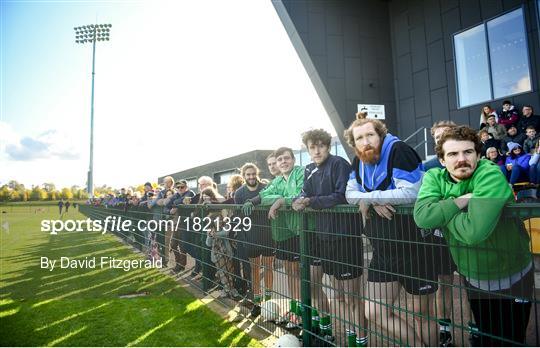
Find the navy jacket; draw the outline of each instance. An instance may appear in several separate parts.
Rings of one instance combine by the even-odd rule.
[[[333,207],[340,204],[347,204],[345,197],[345,193],[349,176],[351,171],[351,167],[345,159],[330,154],[326,161],[319,166],[312,163],[306,167],[304,177],[304,185],[299,197],[306,197],[310,198],[310,208],[317,210],[326,209]],[[317,235],[320,239],[335,239],[337,234],[352,234],[360,231],[355,231],[358,226],[353,221],[357,214],[327,213],[321,212],[310,216],[314,216]]]

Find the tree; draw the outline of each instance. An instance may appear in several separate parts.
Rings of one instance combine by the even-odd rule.
[[[49,193],[56,190],[55,184],[53,183],[44,183],[43,185],[43,189],[48,193]]]
[[[70,189],[68,188],[63,188],[61,192],[61,197],[64,199],[73,199],[73,195]]]
[[[9,188],[7,185],[3,185],[0,189],[0,200],[5,202],[10,200],[11,196],[11,193]]]

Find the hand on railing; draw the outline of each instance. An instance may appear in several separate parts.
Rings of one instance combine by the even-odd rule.
[[[243,214],[246,216],[250,216],[252,212],[254,205],[251,201],[246,201],[248,202],[245,202],[241,209]]]
[[[310,200],[310,199],[306,197],[303,197],[299,198],[292,203],[292,209],[298,212],[301,211],[302,211],[307,207],[309,206]]]
[[[384,205],[373,205],[373,208],[378,215],[389,220],[392,220],[393,215],[396,211],[396,209],[392,206],[388,204]]]
[[[283,198],[281,198],[274,202],[274,203],[271,207],[268,214],[268,218],[271,219],[276,219],[278,215],[278,211],[283,205],[285,201]]]

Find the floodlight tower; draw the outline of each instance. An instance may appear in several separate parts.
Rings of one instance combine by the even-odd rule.
[[[101,41],[110,41],[110,32],[111,24],[91,24],[74,28],[76,36],[75,37],[75,42],[80,44],[91,43],[93,47],[92,54],[92,76],[91,99],[90,131],[90,158],[87,182],[87,190],[90,198],[93,198],[93,139],[94,117],[94,88],[95,64],[96,42]]]

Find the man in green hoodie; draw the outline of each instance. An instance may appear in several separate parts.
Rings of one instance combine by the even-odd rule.
[[[520,220],[501,216],[505,204],[513,201],[513,193],[500,169],[487,160],[480,160],[481,144],[476,132],[467,126],[458,126],[445,131],[436,146],[437,155],[444,169],[431,169],[425,174],[414,210],[414,219],[420,228],[441,228],[459,272],[465,277],[470,306],[475,320],[479,327],[482,346],[504,346],[524,343],[526,330],[529,318],[534,280],[529,245],[529,239]]]

